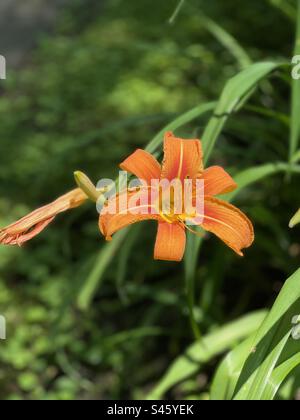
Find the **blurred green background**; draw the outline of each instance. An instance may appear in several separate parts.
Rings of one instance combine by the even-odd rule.
[[[119,162],[138,147],[144,147],[152,137],[176,116],[197,105],[218,98],[226,80],[251,61],[290,58],[293,50],[294,30],[292,2],[286,1],[283,9],[266,0],[243,2],[236,0],[216,1],[187,0],[172,24],[168,22],[179,0],[81,0],[60,8],[53,29],[39,32],[34,46],[13,69],[7,68],[7,81],[0,81],[0,227],[4,226],[38,206],[51,201],[74,186],[72,171],[79,169],[88,173],[93,180],[117,175]],[[0,247],[0,313],[7,317],[7,341],[0,341],[0,399],[140,398],[150,390],[171,363],[194,340],[189,321],[183,274],[183,264],[152,261],[155,223],[147,223],[134,230],[136,237],[115,253],[113,261],[103,275],[92,302],[84,312],[77,307],[78,297],[93,270],[105,242],[97,229],[97,214],[93,206],[87,205],[57,219],[43,234],[22,248]],[[299,182],[296,178],[287,183],[283,176],[274,176],[249,189],[239,197],[238,204],[255,223],[256,243],[241,260],[215,238],[208,236],[199,256],[196,286],[199,308],[198,318],[203,333],[251,310],[269,306],[280,289],[283,280],[299,267],[300,253],[299,231],[288,231],[288,220],[300,205]],[[277,78],[257,91],[246,108],[230,120],[214,151],[212,162],[224,165],[231,174],[255,164],[287,160],[288,126],[277,119],[254,112],[254,107],[265,107],[289,114],[289,80]],[[168,398],[180,398],[204,394],[218,360],[214,360],[200,375],[170,391]],[[200,136],[207,121],[205,116],[175,133],[187,137]],[[228,47],[219,26],[237,40],[241,47],[238,54]]]

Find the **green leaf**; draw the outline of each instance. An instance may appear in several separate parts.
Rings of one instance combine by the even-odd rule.
[[[210,395],[210,400],[230,400],[232,397],[239,377],[243,366],[251,350],[254,338],[252,334],[248,339],[241,343],[228,353],[222,361],[217,369],[211,386]]]
[[[202,13],[200,19],[200,24],[215,37],[232,55],[236,59],[242,69],[251,65],[252,61],[247,53],[233,36],[220,25],[216,22],[207,16]]]
[[[293,163],[297,163],[300,159],[300,150],[297,150],[295,154],[293,156],[292,161]]]
[[[174,11],[169,19],[169,24],[173,24],[178,16],[185,2],[185,0],[179,0],[179,1]]]
[[[144,149],[150,153],[155,153],[162,144],[163,143],[164,135],[166,131],[174,131],[179,128],[185,125],[206,113],[213,110],[216,106],[216,102],[209,102],[197,106],[186,112],[178,117],[173,121],[165,126],[151,141]]]
[[[300,111],[300,80],[292,79],[291,108],[291,119],[290,142],[290,151],[289,149],[290,162],[292,162],[293,158],[298,146],[300,137],[300,117],[299,119]],[[300,0],[297,0],[298,9],[297,13],[296,34],[295,46],[294,51],[294,55],[300,55]]]
[[[197,264],[197,259],[202,240],[199,241],[199,237],[194,234],[187,232],[187,239],[185,252],[184,263],[185,282],[186,286],[186,290],[190,321],[193,332],[196,339],[201,339],[201,333],[194,314],[195,298],[195,275],[194,268]]]
[[[117,233],[114,240],[105,245],[101,250],[92,270],[90,274],[86,280],[78,296],[77,302],[78,306],[81,310],[87,310],[94,295],[95,291],[100,284],[104,273],[106,269],[123,243],[128,232],[127,227],[125,229]]]
[[[149,399],[158,399],[162,397],[166,391],[179,382],[194,374],[200,369],[202,365],[223,352],[238,341],[248,336],[257,329],[266,315],[266,311],[259,311],[245,316],[236,321],[230,323],[203,337],[201,341],[197,341],[188,348],[183,355],[179,356],[172,364],[167,371],[158,384],[147,397]]]
[[[273,6],[277,8],[285,15],[291,20],[294,22],[295,20],[295,8],[285,0],[268,0],[269,3]]]
[[[274,174],[282,172],[287,172],[290,170],[295,173],[300,173],[300,165],[294,165],[290,168],[289,164],[282,162],[272,163],[256,166],[242,171],[235,176],[234,177],[236,184],[237,182],[238,187],[236,190],[230,193],[223,196],[224,200],[232,201],[244,188],[265,178]]]
[[[281,356],[284,360],[279,362],[277,367],[273,371],[264,391],[264,400],[273,400],[277,393],[280,387],[285,380],[296,367],[300,365],[300,349],[299,342],[294,341],[288,343]],[[289,356],[286,355],[289,354]]]
[[[219,365],[212,383],[210,395],[211,400],[228,400],[232,399],[240,375],[243,367],[249,355],[253,349],[253,344],[255,340],[255,334],[252,334],[249,338],[230,351]],[[281,355],[278,365],[273,371],[266,385],[264,393],[264,400],[272,400],[276,395],[280,387],[284,381],[295,368],[300,365],[300,352],[299,343],[295,341],[289,341]]]
[[[279,112],[279,111],[254,105],[247,104],[245,107],[246,110],[251,111],[262,116],[270,118],[270,120],[276,119],[277,120],[281,123],[287,127],[290,127],[290,117],[284,113]]]
[[[202,139],[203,141],[205,162],[207,162],[210,156],[216,141],[230,115],[237,110],[245,103],[245,100],[249,98],[249,93],[253,93],[254,90],[262,80],[275,70],[283,66],[283,63],[269,62],[260,62],[252,65],[239,73],[227,82],[216,107],[215,111],[206,128]]]
[[[269,395],[268,382],[271,380],[273,372],[288,342],[291,340],[292,318],[300,313],[300,268],[287,280],[273,306],[269,314],[258,331],[253,344],[254,352],[250,354],[245,363],[235,391],[235,399],[240,400],[261,400],[266,399]]]
[[[132,250],[136,241],[137,240],[141,230],[141,225],[137,224],[132,226],[127,236],[126,242],[122,245],[122,251],[119,256],[118,261],[118,265],[116,279],[116,284],[117,288],[120,298],[124,303],[128,303],[128,298],[126,294],[125,290],[123,286],[125,280],[129,257]]]

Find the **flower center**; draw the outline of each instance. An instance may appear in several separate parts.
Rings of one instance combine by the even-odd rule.
[[[164,190],[160,189],[159,193],[159,197],[157,205],[159,212],[160,216],[168,223],[184,223],[186,219],[190,219],[195,217],[196,215],[195,211],[186,212],[185,205],[184,189],[178,190],[172,187],[168,190]]]

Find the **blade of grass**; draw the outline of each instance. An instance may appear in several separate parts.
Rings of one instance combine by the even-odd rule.
[[[291,106],[291,119],[290,138],[290,142],[289,159],[291,163],[295,153],[297,149],[299,143],[300,133],[300,117],[299,119],[300,111],[300,80],[292,79]],[[296,38],[295,42],[294,55],[300,55],[300,0],[297,0],[297,4],[298,10],[297,10],[296,33]]]
[[[126,242],[122,248],[122,252],[119,257],[118,262],[118,266],[116,280],[116,284],[117,288],[120,298],[125,305],[129,302],[127,295],[124,291],[123,285],[125,278],[127,269],[128,261],[132,249],[136,241],[141,230],[141,225],[135,225],[131,227],[131,228],[128,234]]]
[[[235,389],[244,364],[250,354],[253,350],[253,344],[256,334],[252,334],[249,338],[229,352],[220,364],[217,370],[212,383],[210,395],[211,400],[231,400],[234,394]],[[264,400],[273,400],[282,384],[288,376],[296,367],[300,365],[300,354],[298,342],[289,342],[281,355],[281,359],[276,367],[273,371],[266,385],[264,393]]]
[[[210,102],[203,104],[199,105],[186,112],[178,117],[170,123],[165,126],[151,141],[144,149],[150,153],[155,153],[161,145],[163,141],[164,135],[166,131],[174,131],[181,127],[198,118],[204,114],[214,110],[217,102]]]
[[[286,16],[291,20],[294,22],[295,20],[295,8],[291,5],[285,0],[268,0],[269,3],[273,6],[277,8]]]
[[[300,159],[300,150],[298,150],[294,155],[292,159],[292,163],[297,163]]]
[[[113,335],[106,338],[102,346],[115,348],[115,347],[120,345],[124,342],[128,342],[132,340],[136,340],[141,339],[148,337],[167,334],[163,328],[154,326],[144,326],[146,327],[141,327],[130,330],[121,331]]]
[[[287,280],[273,306],[269,314],[258,331],[253,344],[254,352],[250,354],[245,363],[236,387],[234,399],[239,400],[261,400],[265,399],[268,393],[268,383],[271,379],[272,374],[286,345],[290,338],[292,326],[291,321],[294,315],[300,314],[300,268]]]
[[[266,386],[264,393],[263,400],[273,400],[276,396],[280,387],[288,376],[290,375],[292,371],[300,365],[300,357],[299,344],[297,343],[292,350],[292,354],[287,357],[285,357],[286,350],[288,351],[290,350],[286,348],[283,353],[284,359],[283,361],[278,363],[278,364],[272,373],[271,377]],[[290,346],[288,342],[287,348]]]
[[[121,247],[128,233],[128,229],[124,229],[116,234],[115,240],[110,242],[104,246],[101,250],[96,262],[91,272],[85,282],[79,293],[77,301],[78,308],[82,310],[87,310],[90,304],[91,300],[94,295],[96,288],[101,284],[101,280],[106,269],[108,265],[114,257],[119,248]]]
[[[267,177],[280,172],[284,173],[290,170],[289,164],[282,162],[272,163],[260,165],[247,169],[241,172],[234,176],[234,178],[238,186],[238,188],[232,192],[225,195],[223,197],[225,200],[232,201],[242,190],[248,186],[257,182]],[[300,165],[293,165],[291,168],[292,173],[300,174]]]
[[[191,325],[194,335],[195,339],[201,339],[201,332],[197,323],[194,312],[195,306],[195,274],[192,267],[195,267],[197,258],[201,244],[201,241],[199,241],[197,236],[188,232],[187,235],[187,239],[185,255],[184,261],[185,279],[187,299],[189,312],[189,316]]]
[[[168,24],[173,24],[178,16],[183,6],[184,6],[185,0],[179,0],[179,2],[176,7],[174,11],[168,21],[170,23]]]
[[[215,143],[230,115],[239,109],[249,97],[249,92],[253,93],[258,84],[271,73],[285,65],[284,63],[266,62],[260,62],[252,65],[239,73],[228,81],[222,93],[214,112],[214,114],[210,120],[204,132],[202,140],[203,142],[205,162],[206,164],[209,159]]]
[[[210,400],[231,400],[243,365],[248,356],[251,351],[252,345],[254,338],[253,333],[252,335],[229,352],[221,362],[217,369],[214,377],[212,383],[210,391]]]
[[[283,113],[267,108],[251,105],[245,105],[245,109],[255,113],[263,116],[268,117],[271,119],[276,119],[283,124],[288,127],[290,127],[290,117],[287,115]]]
[[[230,53],[236,60],[238,62],[241,69],[245,68],[251,65],[252,61],[249,55],[232,35],[216,22],[207,16],[201,13],[200,20],[201,25],[215,37]]]
[[[184,354],[175,359],[165,374],[154,389],[148,394],[147,399],[160,399],[164,394],[168,390],[179,382],[198,372],[202,365],[210,360],[230,347],[238,341],[248,336],[257,329],[266,315],[266,311],[258,311],[243,317],[238,320],[228,324],[205,336],[201,340],[193,344],[186,350]]]

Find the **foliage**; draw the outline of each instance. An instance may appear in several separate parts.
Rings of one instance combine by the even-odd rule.
[[[88,172],[95,179],[117,176],[117,164],[138,146],[159,153],[164,126],[170,127],[183,136],[202,136],[209,163],[223,164],[239,181],[239,193],[231,196],[255,223],[256,243],[241,260],[214,238],[195,241],[190,238],[185,265],[151,261],[155,223],[132,228],[107,246],[97,230],[97,215],[93,207],[85,206],[58,220],[41,236],[22,249],[0,247],[0,313],[6,315],[9,340],[0,343],[0,399],[135,398],[147,397],[240,399],[273,398],[295,399],[299,382],[299,342],[290,339],[290,315],[299,313],[299,229],[288,230],[289,220],[299,207],[297,151],[299,147],[299,84],[291,81],[289,65],[295,33],[296,0],[279,2],[255,0],[237,8],[237,0],[217,1],[186,0],[177,8],[179,1],[154,2],[150,0],[109,0],[105,2],[75,1],[63,14],[54,34],[42,37],[38,47],[26,66],[18,69],[3,84],[0,101],[0,225],[4,226],[33,208],[67,191],[73,185],[72,172],[77,169]],[[294,272],[277,299],[273,304],[286,279]],[[274,306],[261,326],[265,311]],[[220,354],[231,349],[224,361]],[[184,358],[191,353],[195,361]],[[289,99],[292,90],[292,112]]]

